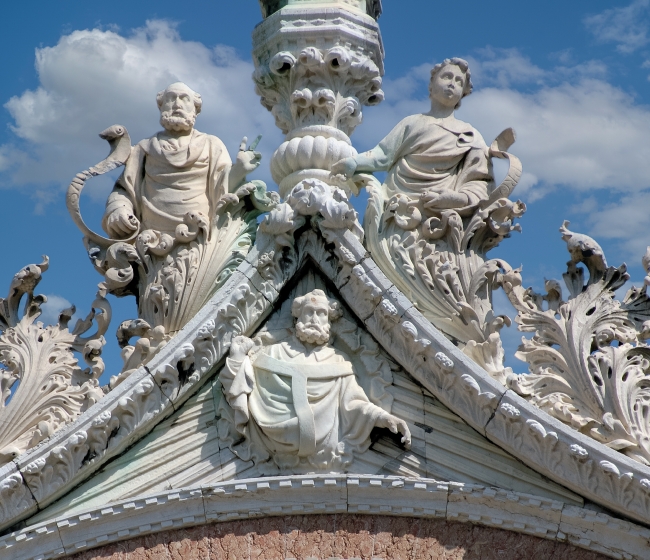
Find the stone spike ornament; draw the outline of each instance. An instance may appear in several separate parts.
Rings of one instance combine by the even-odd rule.
[[[106,287],[101,283],[90,314],[84,320],[78,320],[72,332],[67,326],[75,312],[74,307],[61,311],[57,325],[45,326],[36,320],[41,314],[41,306],[47,301],[44,295],[34,295],[34,290],[49,266],[49,261],[46,256],[40,265],[27,265],[14,276],[7,299],[0,299],[0,433],[0,467],[47,438],[60,428],[71,423],[105,394],[97,382],[105,367],[100,355],[105,342],[104,335],[111,319],[111,309],[105,297]],[[79,352],[90,367],[83,370],[73,352]],[[97,327],[96,333],[83,337],[93,326],[94,322]],[[20,304],[25,299],[24,311],[21,317]]]
[[[536,406],[582,433],[645,464],[650,465],[650,349],[646,342],[650,337],[650,298],[648,294],[648,277],[643,288],[632,287],[621,302],[615,299],[615,294],[629,279],[625,265],[614,267],[608,266],[604,253],[596,241],[586,235],[572,232],[565,221],[560,230],[571,258],[563,277],[570,296],[564,301],[559,281],[546,280],[546,295],[522,287],[520,270],[509,270],[500,276],[500,282],[518,313],[516,320],[521,331],[535,333],[531,339],[523,338],[516,356],[529,364],[531,374],[511,376],[507,381],[509,386]],[[650,272],[650,247],[642,261],[646,271]],[[585,279],[585,270],[580,264],[586,266],[589,276]]]
[[[254,81],[263,106],[273,114],[277,125],[287,137],[272,157],[271,170],[274,181],[279,185],[280,195],[285,198],[295,185],[305,179],[317,179],[356,193],[354,183],[348,181],[338,184],[330,174],[331,166],[339,160],[356,154],[349,137],[361,122],[363,106],[376,105],[383,100],[382,82],[384,53],[379,29],[374,18],[368,15],[368,6],[372,15],[377,16],[380,10],[377,3],[357,0],[314,2],[300,0],[262,1],[262,10],[266,18],[253,32]]]
[[[198,311],[241,262],[254,242],[258,216],[274,207],[277,202],[277,194],[267,192],[263,181],[246,181],[247,174],[255,170],[262,156],[243,140],[235,162],[231,161],[225,146],[217,137],[199,132],[193,126],[203,104],[201,96],[182,83],[174,83],[158,94],[157,101],[164,130],[132,147],[128,132],[124,126],[114,125],[99,135],[111,145],[109,156],[93,167],[76,175],[68,189],[67,204],[73,220],[83,233],[89,256],[97,271],[105,277],[108,292],[119,297],[135,295],[138,305],[138,318],[121,324],[118,330],[118,340],[123,350],[124,367],[121,373],[111,378],[111,388],[120,383],[142,364],[152,358]],[[110,171],[124,165],[124,170],[109,197],[102,225],[110,237],[105,237],[90,230],[81,217],[79,198],[87,179]],[[129,341],[137,336],[138,340],[132,345]]]

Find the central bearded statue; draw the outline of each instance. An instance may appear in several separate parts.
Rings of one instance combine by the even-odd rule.
[[[408,449],[412,437],[406,423],[371,402],[357,381],[350,357],[329,344],[331,323],[341,316],[338,302],[329,299],[322,290],[317,289],[294,300],[291,311],[296,321],[294,333],[288,340],[264,348],[252,357],[254,341],[241,335],[233,340],[229,357],[219,377],[230,409],[229,414],[236,438],[245,442],[232,449],[244,460],[252,460],[261,467],[272,461],[280,471],[309,472],[320,470],[342,472],[353,461],[354,455],[366,451],[370,444],[370,434],[374,427],[385,428],[403,435],[401,441]]]

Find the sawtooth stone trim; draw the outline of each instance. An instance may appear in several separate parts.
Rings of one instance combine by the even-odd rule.
[[[271,477],[234,481],[192,489],[168,491],[145,497],[122,501],[26,528],[0,539],[0,556],[16,560],[51,559],[134,538],[171,530],[227,521],[291,515],[337,514],[374,515],[447,520],[506,530],[569,544],[614,558],[648,559],[650,530],[597,512],[526,494],[479,486],[395,477],[344,475],[305,475],[286,477]]]

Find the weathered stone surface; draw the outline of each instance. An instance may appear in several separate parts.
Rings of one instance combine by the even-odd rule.
[[[501,530],[435,520],[376,516],[334,515],[297,516],[228,522],[144,537],[77,554],[71,558],[75,560],[197,560],[246,559],[265,560],[294,558],[299,559],[362,558],[456,560],[604,560],[605,556],[566,544]]]
[[[251,460],[265,473],[297,473],[345,471],[357,455],[364,453],[371,444],[370,436],[373,428],[386,428],[402,436],[401,442],[407,449],[411,447],[411,432],[406,422],[390,413],[391,400],[384,389],[392,377],[390,365],[375,358],[361,370],[354,365],[351,356],[331,341],[337,334],[345,342],[346,336],[338,326],[343,315],[341,303],[318,288],[293,298],[289,317],[284,317],[284,341],[279,334],[274,339],[280,343],[265,345],[263,340],[273,331],[262,331],[254,340],[241,335],[233,339],[229,356],[219,375],[225,397],[220,406],[219,431],[225,445],[243,460]],[[357,362],[366,365],[361,355],[369,346],[352,339],[353,345],[347,350],[360,358]],[[348,322],[347,332],[357,331],[352,322]],[[363,385],[376,388],[368,394]],[[279,330],[280,323],[273,326]]]

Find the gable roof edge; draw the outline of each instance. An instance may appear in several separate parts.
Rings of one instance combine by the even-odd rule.
[[[303,232],[285,256],[276,255],[273,275],[268,272],[270,248],[275,246],[277,235],[256,244],[243,263],[208,303],[147,365],[142,367],[77,420],[0,470],[0,529],[10,527],[52,503],[150,431],[194,394],[225,356],[233,336],[253,333],[272,309],[282,288],[296,273],[308,255],[339,290],[342,298],[387,352],[426,389],[480,433],[535,470],[601,506],[646,524],[650,523],[650,469],[565,426],[497,382],[442,335],[381,272],[357,237],[346,227],[324,227],[323,223]],[[179,371],[184,371],[187,380],[181,385]]]
[[[138,537],[214,523],[291,515],[296,513],[296,504],[303,504],[300,514],[340,514],[408,517],[466,523],[526,534],[552,541],[565,542],[584,549],[620,558],[645,559],[650,530],[605,514],[527,494],[474,485],[395,476],[329,475],[281,476],[239,480],[198,487],[170,490],[99,506],[22,529],[0,539],[0,551],[7,551],[14,560],[55,558]]]

